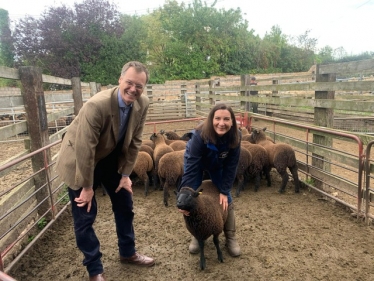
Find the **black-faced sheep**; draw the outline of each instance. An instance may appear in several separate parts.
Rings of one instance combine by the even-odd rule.
[[[157,188],[158,180],[158,168],[159,162],[162,156],[167,153],[175,151],[170,147],[170,146],[166,144],[165,139],[163,135],[159,133],[153,133],[150,138],[154,143],[155,146],[153,154],[154,165],[153,178],[153,182],[155,186],[155,188]]]
[[[270,168],[267,150],[262,146],[258,144],[253,144],[247,141],[242,141],[241,146],[247,149],[251,153],[252,157],[252,161],[248,168],[248,176],[255,179],[254,187],[255,185],[254,190],[257,192],[260,186],[261,176],[263,172],[267,181],[267,186],[271,186]],[[241,190],[238,185],[236,192],[236,196],[239,196],[243,188]]]
[[[185,134],[181,136],[181,140],[187,141],[191,139],[192,135],[192,132],[187,132],[189,133],[185,133]]]
[[[162,187],[163,185],[164,201],[164,205],[168,207],[168,199],[170,196],[169,189],[173,187],[176,189],[179,185],[184,172],[184,149],[179,151],[169,152],[162,156],[159,162],[158,169],[158,174],[160,181]]]
[[[289,177],[287,172],[287,168],[289,169],[294,179],[295,191],[297,193],[299,192],[300,186],[298,175],[298,170],[296,158],[294,150],[290,145],[283,143],[273,143],[267,139],[265,132],[266,128],[260,129],[256,129],[252,131],[251,138],[251,142],[262,145],[266,149],[268,153],[269,161],[270,166],[275,168],[282,178],[282,182],[279,191],[280,193],[284,193]]]
[[[135,174],[144,184],[144,188],[145,196],[147,196],[148,195],[149,183],[150,182],[149,177],[150,176],[153,169],[153,160],[149,154],[147,152],[143,151],[139,151],[132,173],[133,176]]]
[[[204,248],[205,240],[213,235],[213,241],[217,251],[218,260],[223,263],[223,256],[219,244],[219,236],[223,231],[227,216],[227,209],[225,212],[219,202],[219,191],[210,180],[205,180],[196,192],[194,189],[187,187],[182,187],[177,194],[177,208],[179,209],[188,211],[190,215],[183,215],[187,230],[198,240],[200,251],[200,269],[203,270],[206,268],[206,263],[204,253]]]
[[[167,139],[172,140],[180,140],[180,136],[174,131],[166,131],[162,130],[159,132],[165,135]]]

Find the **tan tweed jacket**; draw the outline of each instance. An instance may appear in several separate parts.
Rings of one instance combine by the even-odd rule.
[[[93,186],[94,169],[98,161],[109,155],[111,151],[115,148],[118,140],[119,128],[119,108],[117,95],[118,87],[97,93],[87,101],[69,127],[62,142],[56,166],[56,171],[62,180],[71,188],[76,190],[82,187]],[[149,98],[141,94],[140,99],[134,102],[129,119],[126,133],[121,153],[119,156],[118,173],[129,174],[132,172],[142,140],[142,133],[146,117],[149,104]]]

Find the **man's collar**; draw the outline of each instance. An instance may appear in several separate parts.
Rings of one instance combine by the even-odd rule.
[[[133,106],[133,103],[129,104],[131,105],[126,105],[124,101],[123,101],[121,97],[120,91],[119,89],[117,95],[118,99],[118,103],[120,108],[131,107]]]

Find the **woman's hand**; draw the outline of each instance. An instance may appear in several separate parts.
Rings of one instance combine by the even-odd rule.
[[[228,209],[228,196],[220,193],[219,199],[220,201],[220,205],[222,205],[224,211]]]
[[[189,211],[184,210],[180,209],[177,210],[183,214],[183,215],[188,216],[190,215]]]

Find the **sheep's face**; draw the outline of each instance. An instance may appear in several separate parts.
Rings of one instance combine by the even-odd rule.
[[[266,139],[266,137],[265,133],[266,127],[262,130],[258,129],[253,130],[250,136],[250,140],[248,140],[252,143],[258,143],[258,142]]]
[[[187,141],[191,139],[192,137],[192,132],[187,132],[189,133],[185,133],[181,138],[181,140],[183,140]]]
[[[197,192],[190,188],[184,187],[177,193],[177,208],[183,210],[190,211],[194,209],[196,204],[196,197],[199,196],[199,192]]]

